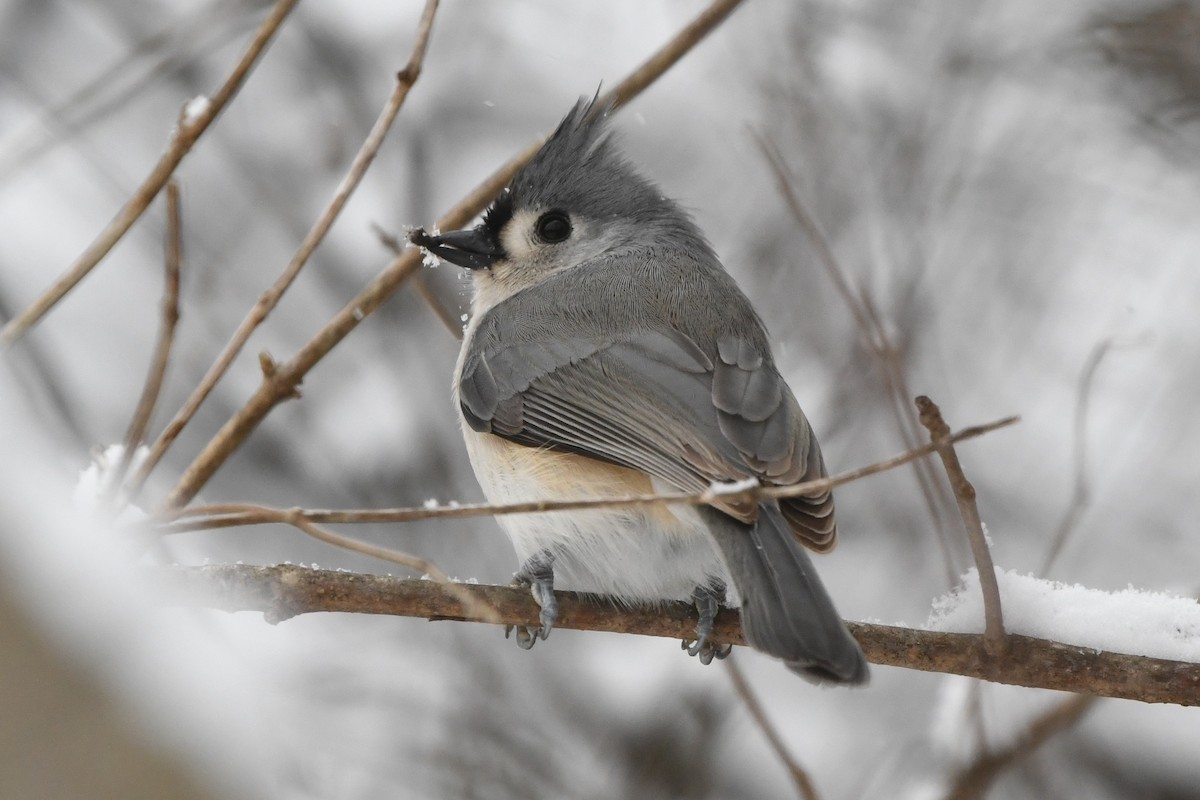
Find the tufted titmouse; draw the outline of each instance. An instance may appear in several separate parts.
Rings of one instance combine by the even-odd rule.
[[[474,298],[454,381],[470,461],[491,502],[602,497],[668,490],[703,491],[715,482],[755,479],[769,485],[791,485],[827,474],[815,436],[789,388],[776,370],[763,324],[686,213],[626,163],[606,129],[608,109],[582,99],[472,230],[433,235],[416,229],[409,238],[436,256],[473,271]],[[631,604],[686,598],[696,603],[701,619],[688,651],[706,663],[729,652],[708,642],[716,612],[730,580],[740,604],[743,630],[751,647],[783,659],[792,670],[817,681],[864,683],[868,676],[867,660],[839,617],[801,544],[822,553],[833,547],[836,534],[832,497],[828,494],[759,503],[718,500],[711,506],[663,506],[498,517],[523,563],[517,579],[528,584],[541,607],[540,628],[517,631],[524,648],[549,634],[557,614],[553,586],[603,594]]]

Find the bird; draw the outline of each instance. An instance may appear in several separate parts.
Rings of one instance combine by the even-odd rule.
[[[471,271],[472,305],[452,383],[467,451],[480,486],[491,503],[614,497],[665,491],[700,492],[735,481],[785,487],[827,476],[815,433],[775,363],[765,325],[688,213],[623,156],[610,122],[614,106],[586,96],[578,101],[532,158],[514,176],[473,228],[443,233],[415,228],[408,239],[427,254]],[[558,615],[555,587],[602,595],[628,607],[684,599],[697,607],[696,638],[682,645],[704,663],[727,656],[731,647],[710,641],[717,612],[726,601],[737,606],[746,642],[812,682],[855,685],[870,677],[866,660],[805,553],[830,551],[837,535],[832,494],[826,491],[774,500],[739,492],[713,492],[710,505],[660,505],[498,516],[521,562],[514,581],[528,587],[540,607],[539,625],[517,629],[517,642],[526,649],[550,635]]]

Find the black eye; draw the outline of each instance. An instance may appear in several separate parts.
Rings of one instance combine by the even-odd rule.
[[[535,227],[536,234],[543,242],[550,243],[562,242],[570,236],[572,228],[569,218],[563,212],[551,211],[542,215],[538,220]]]

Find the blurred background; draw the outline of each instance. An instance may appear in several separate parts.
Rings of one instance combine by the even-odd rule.
[[[954,428],[1020,413],[1022,424],[960,447],[1001,567],[1101,589],[1133,587],[1197,595],[1200,459],[1200,4],[1080,0],[932,2],[751,0],[617,118],[628,155],[692,212],[771,329],[780,363],[837,472],[890,456],[916,441],[911,396],[931,394]],[[703,668],[669,641],[569,631],[525,654],[490,626],[313,614],[270,627],[259,614],[160,608],[130,577],[134,563],[300,563],[378,573],[398,569],[273,526],[180,535],[145,556],[118,527],[80,512],[70,495],[96,449],[121,441],[144,381],[159,321],[165,221],[161,198],[98,268],[0,362],[0,789],[2,797],[535,798],[795,796],[793,785],[719,665]],[[578,97],[613,85],[701,10],[678,2],[476,4],[446,0],[438,15],[423,73],[366,180],[296,283],[157,470],[140,503],[152,510],[192,458],[259,383],[258,352],[287,359],[392,258],[374,231],[429,224],[506,159],[552,128]],[[0,0],[0,323],[28,305],[73,261],[122,205],[158,158],[183,103],[222,82],[270,6],[262,2]],[[409,57],[420,3],[302,3],[238,96],[179,169],[184,226],[182,320],[152,434],[174,413],[325,206]],[[375,507],[482,499],[463,450],[448,390],[458,343],[408,285],[306,377],[302,399],[279,406],[206,487],[200,500],[314,507]],[[865,691],[818,690],[753,652],[735,655],[787,746],[825,798],[950,798],[959,775],[982,754],[1009,745],[1066,695],[881,667]],[[840,548],[817,565],[847,618],[919,625],[968,565],[955,510],[938,473],[909,468],[839,489]],[[999,774],[988,797],[1200,798],[1200,718],[1194,710],[1099,700],[1078,723]],[[352,535],[429,558],[459,577],[504,584],[518,565],[493,520],[346,528]],[[469,285],[446,265],[419,276],[456,316],[466,311]]]

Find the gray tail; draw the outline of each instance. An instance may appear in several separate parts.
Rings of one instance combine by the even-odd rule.
[[[741,623],[746,640],[753,648],[784,660],[789,669],[814,682],[826,683],[863,684],[868,680],[868,664],[858,644],[846,628],[802,546],[795,540],[777,507],[763,505],[756,524],[747,526],[712,508],[700,507],[722,552],[741,599]]]

